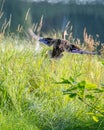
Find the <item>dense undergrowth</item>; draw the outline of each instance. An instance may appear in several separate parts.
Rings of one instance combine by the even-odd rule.
[[[95,56],[90,55],[70,54],[64,54],[64,57],[60,59],[50,59],[46,51],[50,49],[44,46],[38,54],[35,50],[35,44],[30,44],[32,43],[25,40],[21,40],[18,38],[7,37],[1,39],[0,44],[0,129],[5,130],[104,130],[104,84],[104,67],[103,63],[104,59],[100,56],[94,55]]]

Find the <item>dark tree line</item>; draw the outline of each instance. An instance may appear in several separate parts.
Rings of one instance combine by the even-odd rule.
[[[99,3],[91,5],[90,4],[82,5],[77,5],[73,3],[67,4],[58,3],[56,4],[51,4],[47,2],[36,3],[34,2],[26,2],[18,0],[5,0],[5,1],[2,12],[3,11],[4,12],[3,16],[0,20],[0,29],[5,19],[8,20],[9,20],[11,16],[11,24],[9,28],[9,31],[12,32],[16,32],[18,28],[18,27],[23,26],[24,29],[29,27],[34,23],[40,22],[39,21],[42,15],[44,16],[43,23],[42,32],[52,31],[54,28],[56,31],[59,30],[61,31],[64,18],[67,20],[71,20],[70,21],[73,27],[73,33],[74,37],[82,39],[83,35],[83,31],[85,27],[87,28],[87,32],[95,37],[97,33],[98,34],[100,35],[100,40],[103,41],[104,41],[104,36],[103,38],[104,30],[102,29],[104,25],[104,5],[103,5]],[[0,5],[2,5],[2,1],[4,0],[0,0]]]

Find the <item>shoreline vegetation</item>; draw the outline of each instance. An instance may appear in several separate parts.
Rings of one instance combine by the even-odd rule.
[[[1,28],[0,39],[0,129],[3,130],[104,130],[104,45],[98,39],[94,40],[93,36],[87,34],[86,28],[84,29],[83,38],[83,42],[80,41],[80,39],[74,39],[72,31],[72,26],[70,26],[68,39],[70,43],[73,43],[86,50],[91,51],[99,51],[100,55],[82,55],[78,54],[64,53],[64,56],[60,59],[53,59],[48,56],[48,51],[52,49],[51,47],[47,47],[30,38],[27,33],[25,27],[19,24],[17,30],[17,35],[9,32],[6,35],[6,31],[10,28],[12,22],[11,15],[8,21],[4,21]],[[40,22],[36,24],[33,24],[31,28],[32,28],[39,36],[43,25],[43,18],[42,16]],[[49,36],[61,38],[61,31],[54,31],[56,32],[41,33],[45,36]],[[27,20],[29,9],[25,16],[25,20]],[[2,10],[1,8],[0,16],[2,16]],[[99,37],[99,35],[96,36]]]
[[[103,55],[83,55],[67,53],[64,54],[63,58],[57,60],[51,59],[47,54],[47,50],[52,49],[41,44],[41,51],[35,51],[36,41],[32,41],[27,39],[22,39],[17,36],[6,36],[0,35],[0,97],[0,129],[7,130],[17,129],[24,130],[78,130],[104,130],[104,68],[104,62]],[[85,39],[86,43],[90,43],[85,46],[77,42],[78,45],[91,51],[96,49],[97,43],[89,36],[84,31]],[[71,39],[73,42],[75,41]]]

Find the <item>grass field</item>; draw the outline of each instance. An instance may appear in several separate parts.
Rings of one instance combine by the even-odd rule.
[[[92,56],[91,55],[69,54],[65,53],[63,58],[55,60],[56,59],[50,59],[46,51],[50,49],[44,46],[38,54],[35,50],[35,45],[25,40],[22,40],[17,37],[2,37],[0,40],[0,130],[104,130],[104,64],[104,59],[101,57],[96,55]]]

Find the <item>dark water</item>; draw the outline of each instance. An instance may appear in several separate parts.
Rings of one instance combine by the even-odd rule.
[[[17,28],[18,24],[20,24],[26,26],[30,26],[30,23],[39,22],[40,19],[42,15],[44,16],[43,25],[42,31],[45,32],[56,30],[57,31],[62,31],[62,28],[65,22],[70,21],[72,26],[73,26],[73,36],[82,40],[83,38],[83,33],[85,26],[89,35],[90,34],[95,38],[96,38],[96,34],[99,34],[100,37],[99,38],[101,42],[104,42],[104,28],[103,30],[104,24],[104,5],[102,4],[65,4],[59,3],[55,4],[51,4],[47,2],[43,2],[39,3],[34,2],[30,3],[26,2],[22,2],[15,0],[14,1],[10,0],[6,2],[4,7],[5,17],[8,17],[9,19],[10,14],[12,14],[12,18],[11,31],[15,31]],[[26,13],[29,7],[30,9],[30,13],[31,19],[27,20],[29,21],[28,24],[23,24],[25,23],[24,21]],[[12,1],[12,5],[11,3]]]
[[[36,18],[35,17],[37,13],[37,12],[33,11],[36,9],[37,10],[39,10],[38,15],[39,16],[44,15],[44,21],[43,32],[45,29],[45,31],[49,30],[53,28],[57,30],[61,30],[64,20],[68,20],[70,21],[72,26],[73,26],[73,34],[75,38],[78,38],[83,39],[83,34],[84,28],[86,28],[88,33],[89,34],[93,35],[94,39],[95,38],[97,33],[98,35],[99,33],[100,39],[103,43],[104,39],[104,28],[103,30],[104,24],[104,6],[102,5],[68,5],[63,5],[59,4],[53,5],[47,5],[43,3],[44,4],[38,5],[39,4],[35,5],[34,3],[32,10],[34,10],[31,12],[33,12],[32,17]],[[35,19],[32,20],[35,21]]]

